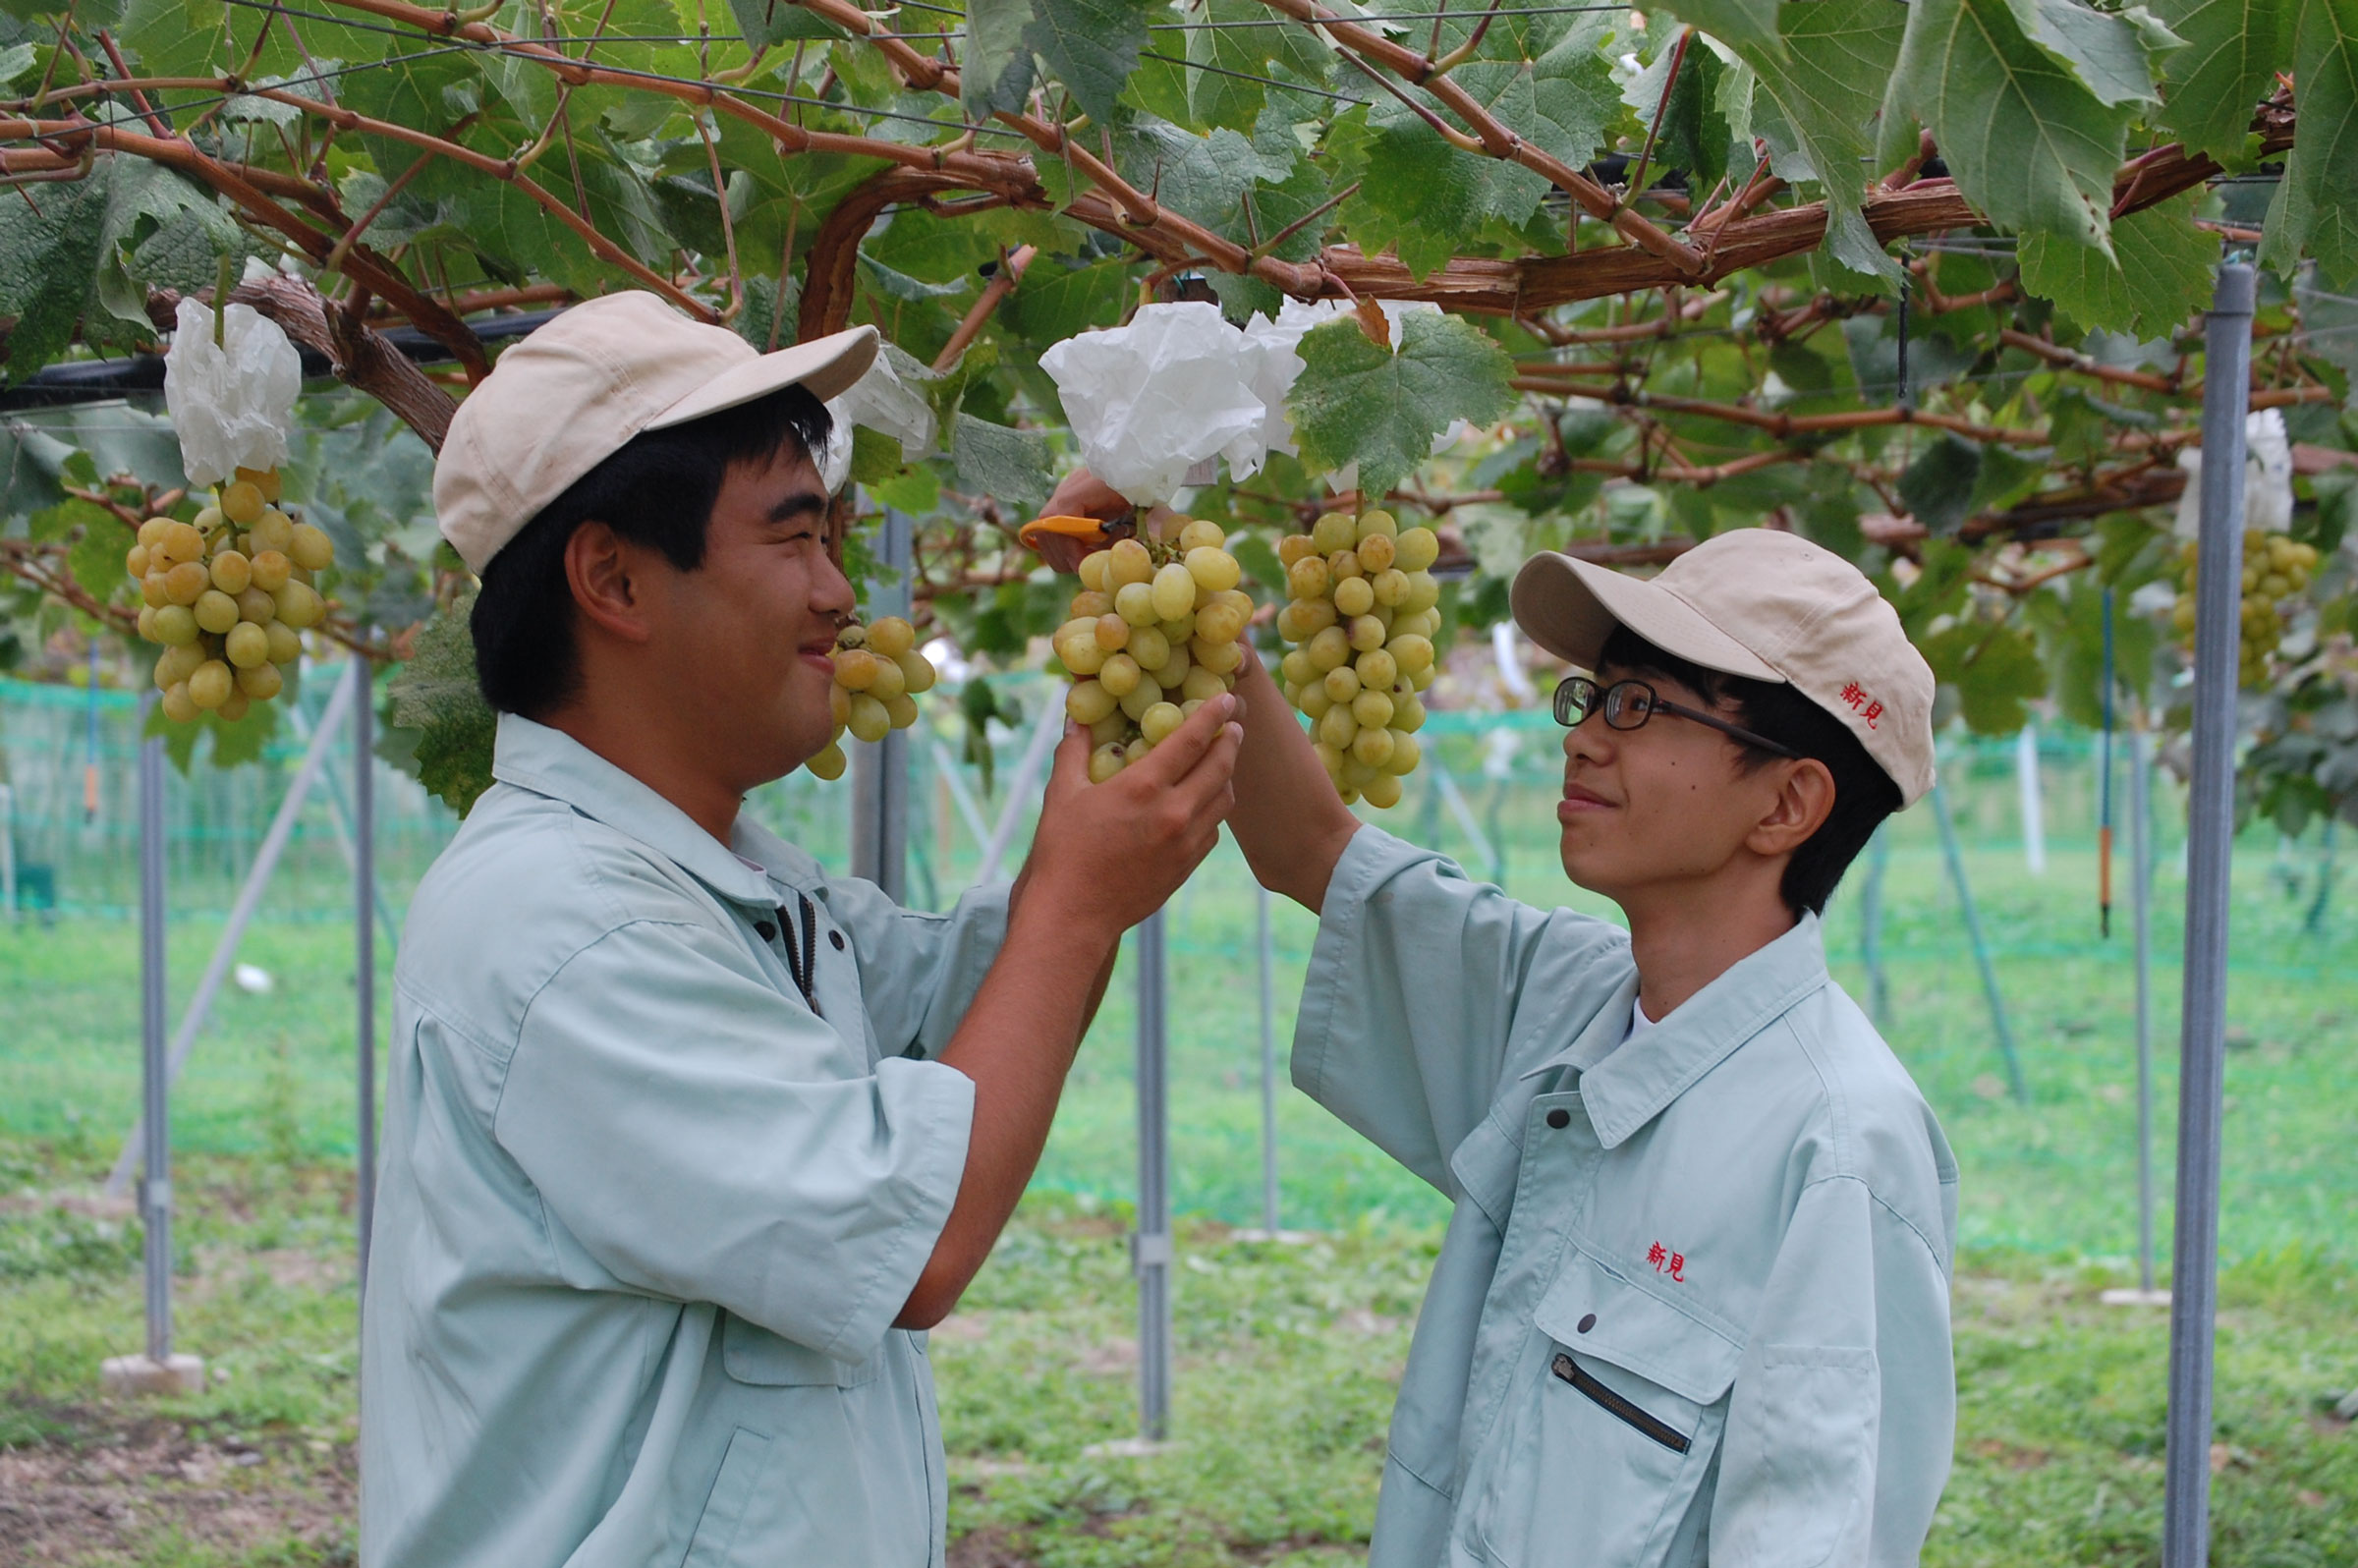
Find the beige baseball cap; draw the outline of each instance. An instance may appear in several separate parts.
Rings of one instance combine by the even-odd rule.
[[[488,376],[471,391],[454,416],[435,468],[433,494],[441,533],[478,576],[498,551],[568,487],[641,432],[678,425],[799,383],[822,401],[839,396],[864,374],[878,353],[878,332],[865,325],[763,355],[727,328],[694,322],[651,293],[627,290],[574,306],[506,350]]]
[[[1936,682],[1930,667],[1908,640],[1895,611],[1861,571],[1840,556],[1791,532],[1748,528],[1718,534],[1678,556],[1650,581],[1550,552],[1537,555],[1522,567],[1511,589],[1513,617],[1534,643],[1583,669],[1592,670],[1615,625],[1624,626],[1661,649],[1705,668],[1759,681],[1789,684],[1845,724],[1911,805],[1933,787],[1934,750],[1931,717]]]

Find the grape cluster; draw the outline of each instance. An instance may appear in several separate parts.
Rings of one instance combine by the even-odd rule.
[[[2241,584],[2239,684],[2249,688],[2267,683],[2269,661],[2280,643],[2286,626],[2281,601],[2304,590],[2320,557],[2314,545],[2255,529],[2245,531]],[[2191,650],[2197,618],[2196,599],[2198,541],[2190,538],[2182,545],[2178,562],[2181,590],[2172,609],[2172,623],[2185,646]]]
[[[860,741],[879,742],[891,729],[908,729],[919,716],[914,697],[932,688],[938,675],[934,667],[916,646],[916,635],[910,621],[891,615],[870,625],[848,624],[839,633],[831,657],[835,668],[829,697],[835,729],[828,745],[806,764],[816,777],[831,781],[841,776],[848,762],[839,743],[847,728]]]
[[[1053,636],[1056,653],[1076,682],[1067,694],[1067,714],[1092,732],[1091,779],[1102,783],[1151,751],[1203,701],[1231,689],[1243,656],[1241,639],[1255,606],[1240,588],[1241,567],[1225,548],[1226,532],[1211,520],[1186,520],[1172,546],[1128,538],[1084,557],[1078,570],[1084,588],[1071,600],[1070,617]]]
[[[1401,800],[1401,779],[1416,768],[1422,755],[1414,734],[1427,719],[1419,695],[1435,677],[1438,584],[1429,573],[1440,550],[1434,532],[1420,525],[1401,532],[1391,514],[1375,509],[1358,518],[1335,511],[1318,518],[1311,533],[1287,536],[1278,547],[1292,599],[1276,622],[1281,637],[1295,645],[1280,665],[1288,700],[1315,723],[1315,749],[1345,802],[1387,808]]]
[[[142,593],[137,629],[143,640],[163,646],[153,669],[164,714],[175,722],[190,722],[208,709],[233,722],[245,716],[253,702],[270,700],[284,689],[284,672],[302,653],[300,633],[321,621],[327,606],[315,588],[315,576],[334,564],[333,543],[325,532],[279,510],[279,473],[242,469],[191,522],[158,515],[142,522],[125,566]]]

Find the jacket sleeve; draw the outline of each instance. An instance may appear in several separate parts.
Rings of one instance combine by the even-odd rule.
[[[1551,977],[1561,956],[1577,964],[1588,947],[1618,939],[1612,927],[1566,911],[1545,912],[1515,902],[1493,886],[1475,882],[1447,859],[1365,825],[1353,838],[1330,877],[1297,1018],[1291,1071],[1295,1085],[1426,1181],[1455,1198],[1447,1157],[1486,1115],[1496,1092],[1521,1002],[1544,947]]]
[[[870,881],[831,878],[826,887],[829,913],[849,931],[859,964],[864,1002],[883,1056],[908,1055],[913,1044],[925,1060],[938,1056],[964,1016],[1005,941],[1010,883],[969,891],[947,915],[911,910],[896,905]]]
[[[930,1255],[962,1178],[974,1101],[972,1081],[942,1064],[886,1057],[868,1069],[864,1048],[746,969],[743,944],[699,922],[637,921],[615,929],[574,955],[537,992],[526,1014],[495,1112],[495,1135],[537,1190],[560,1269],[591,1286],[621,1287],[682,1302],[711,1302],[756,1324],[842,1361],[863,1361],[877,1347]]]
[[[1804,1189],[1775,1261],[1765,1300],[1736,1376],[1711,1525],[1712,1560],[1769,1568],[1916,1564],[1950,1466],[1955,1407],[1947,1273],[1935,1241],[1880,1201],[1863,1181],[1848,1175],[1824,1178]]]

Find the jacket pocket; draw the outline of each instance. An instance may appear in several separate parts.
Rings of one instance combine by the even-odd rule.
[[[728,1568],[743,1561],[735,1552],[736,1540],[767,1461],[770,1438],[741,1427],[733,1434],[702,1510],[682,1568]]]
[[[1494,1561],[1522,1568],[1561,1561],[1611,1563],[1616,1568],[1641,1568],[1665,1561],[1716,1454],[1742,1345],[1642,1288],[1609,1264],[1576,1245],[1567,1248],[1559,1273],[1533,1312],[1533,1328],[1518,1366],[1496,1440],[1477,1464],[1486,1473],[1469,1488],[1478,1509],[1472,1524]]]
[[[731,1315],[725,1315],[723,1331],[723,1366],[728,1375],[737,1382],[761,1386],[824,1385],[847,1388],[863,1386],[876,1377],[881,1364],[881,1354],[858,1363],[842,1362]]]

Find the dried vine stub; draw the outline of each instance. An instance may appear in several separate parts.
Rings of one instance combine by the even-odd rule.
[[[831,781],[842,776],[848,761],[839,742],[847,729],[860,741],[878,742],[891,730],[910,728],[920,715],[914,698],[932,688],[938,676],[935,668],[917,647],[914,627],[904,618],[888,615],[868,626],[853,622],[840,631],[831,656],[834,666],[830,700],[834,728],[829,744],[805,764],[816,777]]]
[[[1401,531],[1390,513],[1374,509],[1358,518],[1336,511],[1318,518],[1311,533],[1287,536],[1278,547],[1292,599],[1277,619],[1278,634],[1293,646],[1279,667],[1287,700],[1314,722],[1314,747],[1344,801],[1388,809],[1402,798],[1401,779],[1417,767],[1422,752],[1414,736],[1427,719],[1420,696],[1436,674],[1439,585],[1429,572],[1440,550],[1433,531],[1420,526]]]
[[[1092,731],[1091,779],[1101,783],[1150,753],[1206,700],[1231,690],[1243,657],[1241,638],[1255,608],[1241,587],[1242,569],[1225,547],[1226,534],[1216,522],[1186,520],[1170,544],[1128,538],[1084,557],[1078,570],[1083,586],[1053,641],[1058,657],[1076,682],[1067,695],[1067,713]]]
[[[191,522],[158,515],[143,522],[126,558],[127,573],[140,586],[140,636],[163,648],[153,670],[163,711],[173,722],[191,723],[205,710],[233,723],[285,689],[284,671],[302,655],[301,633],[319,622],[327,610],[315,580],[335,564],[333,543],[324,532],[280,509],[281,479],[277,470],[241,470]]]

